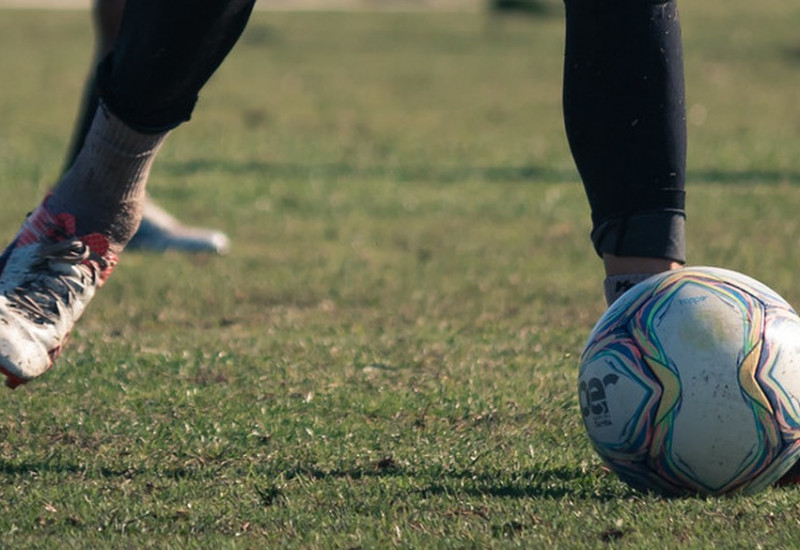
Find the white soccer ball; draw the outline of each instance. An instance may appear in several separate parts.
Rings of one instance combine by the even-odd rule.
[[[800,317],[775,291],[747,276],[720,268],[695,267],[659,274],[632,288],[607,310],[593,329],[581,358],[579,377],[579,400],[584,423],[593,446],[607,465],[624,481],[637,488],[669,495],[694,494],[718,495],[736,492],[754,493],[775,483],[795,464],[800,454]]]

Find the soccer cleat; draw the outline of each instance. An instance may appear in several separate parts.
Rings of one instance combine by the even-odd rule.
[[[206,252],[224,255],[228,252],[230,245],[227,235],[220,231],[209,229],[185,226],[166,211],[147,200],[145,204],[142,222],[136,234],[127,246],[128,250],[142,250],[160,252],[171,250],[195,253]]]
[[[16,238],[0,257],[0,371],[7,377],[6,385],[13,388],[42,374],[51,367],[73,327],[96,291],[107,279],[117,262],[116,255],[109,250],[108,240],[98,233],[77,237],[74,216],[65,213],[54,215],[46,210],[43,203],[28,217]]]

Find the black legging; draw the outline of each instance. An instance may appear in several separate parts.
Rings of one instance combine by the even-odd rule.
[[[99,65],[96,78],[100,97],[112,113],[134,129],[144,132],[156,132],[171,129],[190,118],[200,90],[218,67],[241,35],[250,16],[255,0],[129,0],[126,5],[120,30],[112,51]]]
[[[569,143],[592,209],[593,241],[598,252],[626,256],[659,257],[685,262],[684,222],[686,143],[684,82],[680,29],[676,1],[651,0],[565,0],[567,24],[564,81],[564,116]]]

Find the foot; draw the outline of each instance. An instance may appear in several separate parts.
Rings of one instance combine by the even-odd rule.
[[[55,215],[46,210],[44,202],[29,216],[16,238],[0,257],[0,373],[5,374],[7,386],[13,388],[42,374],[51,367],[73,327],[97,289],[104,283],[117,262],[116,255],[109,250],[108,240],[98,233],[77,237],[74,216],[67,214]]]
[[[684,265],[674,260],[658,258],[618,256],[604,253],[603,258],[606,276],[604,283],[605,296],[607,305],[610,306],[629,289],[653,275],[662,272],[681,268]]]
[[[227,235],[220,231],[209,229],[185,226],[167,212],[148,200],[145,204],[143,219],[138,231],[128,245],[127,250],[134,249],[161,252],[168,250],[173,250],[185,252],[206,252],[224,254],[228,252],[230,245]]]

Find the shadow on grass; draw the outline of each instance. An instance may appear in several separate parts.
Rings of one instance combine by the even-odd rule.
[[[568,496],[605,502],[634,495],[634,491],[618,483],[608,483],[578,467],[562,466],[545,466],[519,472],[475,470],[470,469],[454,470],[435,468],[421,470],[398,465],[389,457],[374,463],[344,468],[326,468],[313,465],[268,465],[254,470],[258,478],[287,481],[300,478],[316,481],[382,479],[394,478],[410,480],[410,492],[424,498],[453,495],[518,499],[558,499]],[[221,470],[227,470],[229,466],[215,463],[157,468],[121,468],[88,466],[57,461],[34,463],[0,461],[0,476],[29,476],[34,473],[73,476],[88,479],[118,479],[131,480],[140,477],[174,481],[215,479]],[[249,467],[237,477],[245,478],[253,475],[253,470]]]
[[[184,479],[204,475],[199,468],[187,467],[161,468],[156,470],[130,467],[126,468],[98,467],[66,463],[59,461],[46,461],[35,463],[30,462],[12,463],[0,461],[0,476],[28,476],[32,474],[42,474],[73,475],[88,478],[94,478],[111,479],[115,478],[130,479],[141,476],[147,475],[176,480]]]
[[[539,17],[556,15],[561,13],[562,9],[556,3],[542,0],[489,0],[487,4],[487,10],[490,15],[495,17],[506,16],[518,16]]]
[[[784,56],[790,61],[794,63],[800,63],[800,44],[795,44],[784,49]]]
[[[565,466],[549,466],[514,473],[511,477],[508,473],[494,475],[490,473],[477,473],[469,471],[445,473],[439,482],[430,484],[419,492],[426,496],[457,494],[466,494],[471,496],[519,499],[559,499],[567,496],[594,500],[603,502],[631,496],[637,494],[631,489],[616,483],[612,484],[601,482],[596,476],[577,467]],[[455,482],[449,486],[448,481]]]
[[[319,480],[334,479],[360,479],[374,477],[385,478],[389,477],[408,478],[423,484],[413,491],[424,498],[445,495],[466,495],[470,496],[521,499],[558,499],[569,496],[600,501],[608,501],[632,496],[637,493],[622,484],[601,482],[597,476],[578,467],[562,466],[549,466],[518,472],[491,472],[467,470],[442,470],[422,471],[401,467],[389,461],[388,466],[381,462],[370,468],[328,469],[304,466],[278,472],[270,472],[271,475],[279,474],[288,479],[303,477]],[[424,482],[435,478],[436,482]]]
[[[241,162],[216,159],[205,159],[180,164],[164,162],[161,166],[161,170],[176,177],[186,177],[197,173],[220,172],[236,176],[257,175],[263,176],[264,180],[288,178],[295,179],[324,179],[333,180],[347,178],[370,179],[391,179],[395,181],[435,181],[441,183],[453,183],[462,181],[479,179],[489,181],[507,182],[524,181],[573,182],[577,181],[577,174],[571,170],[561,171],[529,165],[519,166],[446,166],[424,165],[381,165],[363,166],[342,162],[308,164],[290,163],[274,163],[257,161]]]
[[[261,175],[266,183],[273,179],[321,179],[334,180],[346,178],[371,179],[389,179],[402,182],[429,181],[440,183],[454,183],[471,180],[478,180],[496,183],[576,183],[579,178],[574,170],[561,170],[535,165],[511,165],[489,166],[463,165],[383,165],[361,166],[344,162],[302,164],[296,163],[276,163],[257,161],[242,162],[222,159],[199,159],[184,163],[166,162],[161,165],[161,170],[176,177],[187,177],[197,173],[220,172],[236,176]],[[699,170],[689,173],[689,181],[695,183],[717,183],[735,185],[768,184],[800,184],[800,171],[742,170]]]

